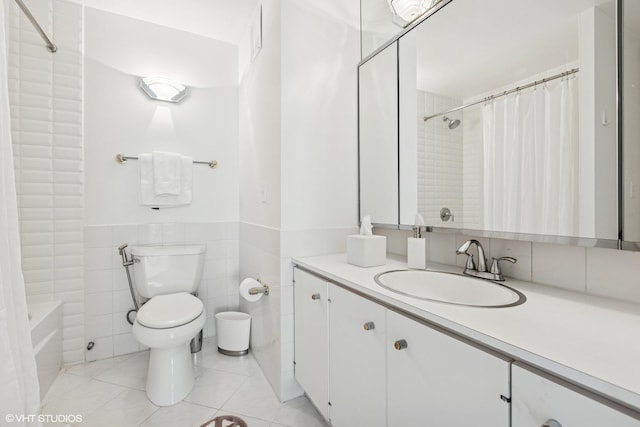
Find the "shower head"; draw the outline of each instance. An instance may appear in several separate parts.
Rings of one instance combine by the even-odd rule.
[[[450,122],[448,123],[448,127],[451,131],[452,130],[456,128],[460,125],[460,120],[452,120],[449,118],[445,116],[443,118],[444,123],[445,122]]]

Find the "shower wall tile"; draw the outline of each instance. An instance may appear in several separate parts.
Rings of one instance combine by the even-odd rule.
[[[451,226],[451,222],[442,222],[439,216],[440,209],[447,206],[455,216],[461,217],[463,205],[463,178],[462,174],[463,154],[462,146],[463,142],[462,125],[455,129],[450,129],[440,116],[424,122],[423,116],[434,114],[460,105],[461,101],[421,91],[418,91],[417,125],[418,129],[418,210],[424,217],[426,224],[444,227]],[[453,112],[451,120],[460,119],[457,115]]]
[[[83,69],[81,60],[83,48],[83,13],[81,5],[55,0],[48,0],[29,4],[35,17],[60,48],[54,55],[44,48],[42,40],[26,18],[12,1],[9,32],[9,81],[13,140],[22,252],[22,259],[28,303],[51,300],[63,300],[63,354],[65,363],[83,361],[84,321],[84,248],[82,231],[83,213],[83,112],[82,103]]]
[[[203,277],[198,289],[198,297],[203,301],[207,314],[207,322],[204,329],[204,337],[215,336],[215,313],[239,308],[238,294],[239,274],[239,228],[236,222],[217,222],[213,223],[172,223],[84,226],[84,285],[86,312],[83,348],[91,341],[95,344],[92,350],[85,351],[84,357],[89,361],[145,350],[144,346],[140,345],[132,334],[132,328],[126,319],[126,313],[134,307],[125,270],[117,248],[122,245],[177,244],[202,244],[207,247]]]

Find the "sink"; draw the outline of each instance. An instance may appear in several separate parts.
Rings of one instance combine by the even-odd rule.
[[[458,305],[491,308],[501,308],[519,305],[526,301],[526,297],[520,292],[506,285],[487,280],[475,278],[458,274],[431,270],[395,270],[381,273],[375,276],[376,283],[387,290],[406,296],[418,299]]]

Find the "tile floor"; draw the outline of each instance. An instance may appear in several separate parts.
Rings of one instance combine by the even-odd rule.
[[[199,426],[217,415],[237,415],[242,417],[250,427],[326,427],[327,425],[305,396],[280,404],[251,353],[244,357],[230,357],[219,354],[214,340],[206,340],[196,362],[196,382],[193,390],[181,403],[168,407],[157,407],[148,400],[144,391],[148,364],[148,351],[77,365],[63,369],[43,400],[42,414],[67,414],[82,415],[82,423],[71,425],[80,427],[109,426],[125,427],[129,426],[180,427]],[[59,423],[46,425],[64,427]]]

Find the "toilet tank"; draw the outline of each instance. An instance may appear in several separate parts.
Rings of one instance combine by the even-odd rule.
[[[140,246],[131,248],[131,253],[133,257],[133,272],[136,289],[141,296],[147,298],[159,295],[181,292],[195,293],[201,280],[206,249],[205,245],[169,245],[167,246]]]

